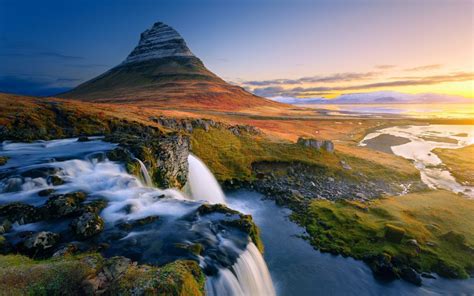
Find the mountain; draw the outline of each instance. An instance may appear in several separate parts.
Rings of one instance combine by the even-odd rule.
[[[139,43],[122,63],[99,76],[88,81],[67,92],[58,95],[59,97],[77,99],[88,101],[112,103],[128,103],[163,106],[208,108],[233,110],[238,109],[252,108],[260,106],[283,107],[282,104],[256,96],[237,86],[229,84],[207,69],[201,60],[195,56],[187,46],[185,41],[175,29],[161,22],[157,22],[152,27],[141,34]]]

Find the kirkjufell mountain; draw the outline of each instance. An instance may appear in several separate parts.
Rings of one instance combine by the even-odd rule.
[[[129,103],[150,105],[169,105],[187,107],[199,107],[220,109],[251,108],[260,106],[279,107],[284,105],[254,95],[237,86],[229,84],[207,69],[201,60],[193,54],[180,34],[173,28],[161,22],[156,22],[152,27],[141,34],[139,43],[122,63],[99,76],[88,81],[65,93],[59,95],[60,97],[107,103]]]

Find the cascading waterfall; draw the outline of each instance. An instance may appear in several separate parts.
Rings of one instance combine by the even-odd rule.
[[[193,155],[189,153],[188,160],[189,169],[188,178],[188,185],[191,192],[190,196],[194,200],[204,200],[212,204],[226,204],[225,196],[220,186],[211,171],[207,167],[200,159]]]
[[[208,277],[206,285],[209,295],[261,295],[270,296],[275,294],[271,278],[263,257],[252,242],[246,243],[220,230],[216,233],[209,218],[203,217],[194,222],[192,231],[186,228],[189,222],[173,224],[175,220],[192,213],[201,204],[186,199],[178,190],[153,188],[150,176],[143,162],[137,159],[145,182],[140,182],[136,177],[127,173],[122,164],[110,161],[104,158],[104,152],[113,149],[116,145],[98,140],[79,142],[75,139],[60,140],[27,144],[19,143],[2,143],[2,154],[9,156],[8,163],[0,169],[13,175],[0,181],[0,202],[12,202],[19,201],[39,205],[44,204],[44,197],[38,197],[38,191],[54,188],[56,194],[83,191],[93,197],[107,198],[107,206],[100,214],[112,232],[114,224],[154,216],[160,216],[160,229],[154,229],[151,224],[148,230],[140,232],[132,232],[119,240],[114,241],[109,250],[112,255],[120,255],[127,248],[129,239],[133,245],[133,249],[137,247],[133,241],[142,242],[140,252],[134,255],[153,262],[165,257],[152,245],[161,238],[160,245],[170,242],[168,248],[173,248],[175,244],[195,238],[197,229],[222,252],[235,260],[234,264],[226,268],[225,260],[221,261],[212,256],[202,254],[202,265],[208,266],[212,265],[217,268],[217,274]],[[188,185],[192,194],[191,199],[226,204],[225,195],[214,177],[205,164],[192,154],[188,156],[189,168]],[[21,176],[36,169],[51,170],[66,183],[59,185],[51,185],[45,176]],[[35,223],[21,226],[37,232],[48,224]],[[62,225],[51,225],[59,230]],[[67,224],[64,230],[68,231]]]
[[[231,269],[221,269],[217,276],[209,278],[206,284],[208,295],[215,296],[225,295],[236,296],[259,296],[263,295],[268,296],[276,295],[275,291],[269,271],[263,258],[256,246],[251,241],[247,247],[247,248],[239,257]]]
[[[142,177],[144,181],[146,186],[151,187],[153,187],[153,183],[150,176],[148,171],[145,165],[140,159],[136,158],[134,159],[139,163]]]
[[[269,271],[261,254],[253,242],[249,242],[245,251],[241,254],[231,269],[220,269],[217,275],[209,278],[206,284],[208,294],[216,296],[224,295],[235,296],[245,295],[246,296],[270,296],[275,295],[275,291]],[[189,170],[188,179],[191,195],[194,200],[204,200],[210,203],[219,203],[226,204],[225,196],[220,186],[212,173],[202,161],[191,153],[188,157]]]

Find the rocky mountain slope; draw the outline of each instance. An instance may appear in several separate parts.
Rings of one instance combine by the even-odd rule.
[[[70,91],[59,95],[60,97],[78,99],[97,102],[124,103],[131,103],[152,106],[164,106],[200,108],[212,108],[218,110],[232,110],[259,107],[259,106],[281,108],[285,105],[262,98],[249,93],[240,87],[229,84],[207,69],[199,58],[192,53],[179,33],[171,27],[158,21],[149,29],[142,33],[139,43],[122,63],[101,75],[82,84]]]

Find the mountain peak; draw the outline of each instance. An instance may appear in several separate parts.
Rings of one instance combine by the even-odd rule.
[[[139,43],[121,65],[126,64],[167,57],[187,57],[194,56],[179,33],[173,28],[162,22],[156,22],[151,28],[146,30],[141,34]]]

